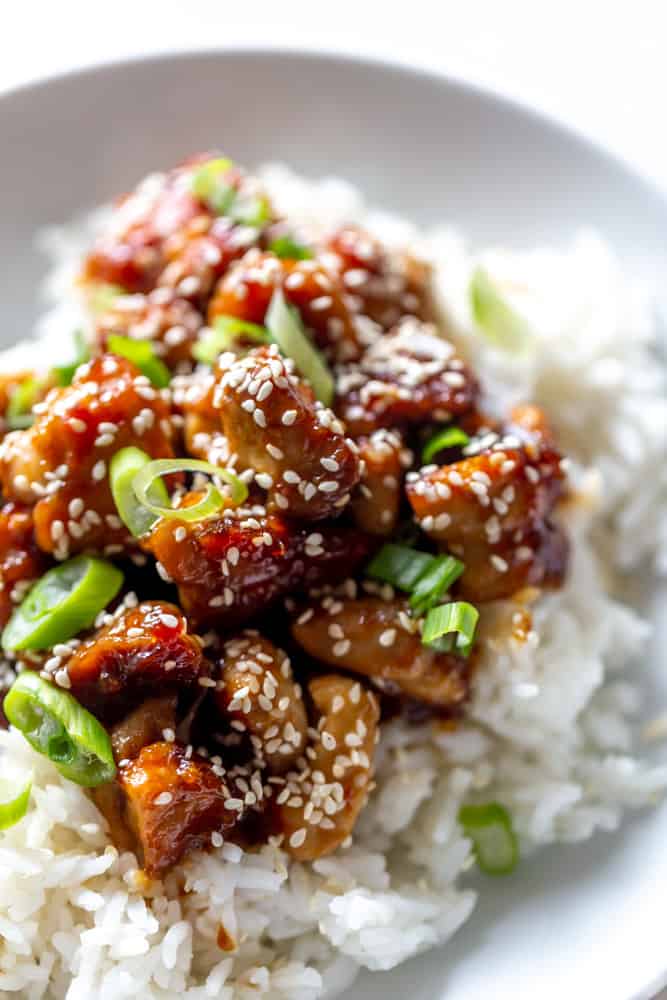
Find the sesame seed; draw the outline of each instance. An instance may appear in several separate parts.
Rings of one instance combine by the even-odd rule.
[[[302,846],[306,839],[307,834],[305,828],[301,828],[292,833],[289,839],[289,845],[294,848]]]
[[[390,628],[385,630],[380,634],[379,639],[379,643],[384,647],[388,647],[392,646],[395,640],[396,636],[396,629]]]
[[[166,791],[156,796],[153,801],[153,804],[157,806],[164,806],[169,805],[172,801],[173,796],[170,792]]]
[[[284,412],[281,419],[281,423],[285,426],[291,426],[295,421],[297,417],[297,411],[292,409]]]
[[[348,653],[351,647],[351,643],[349,639],[344,639],[339,641],[334,644],[332,649],[333,653],[336,657],[342,657]]]
[[[100,481],[105,478],[106,472],[106,464],[103,460],[99,460],[92,468],[92,478],[96,481]]]

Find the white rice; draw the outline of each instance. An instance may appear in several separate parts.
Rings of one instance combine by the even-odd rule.
[[[470,847],[455,819],[462,802],[500,800],[511,812],[525,853],[555,841],[577,841],[619,826],[624,810],[654,804],[667,786],[667,769],[644,762],[633,753],[633,718],[640,708],[641,679],[630,676],[641,660],[651,630],[632,609],[607,596],[601,571],[646,566],[647,553],[657,551],[658,566],[667,569],[667,406],[663,368],[654,361],[648,299],[624,278],[610,250],[595,236],[583,233],[570,248],[521,254],[495,251],[480,256],[535,328],[535,348],[517,360],[487,346],[473,331],[465,289],[480,255],[471,255],[458,235],[444,230],[421,236],[407,222],[369,211],[358,193],[340,181],[307,182],[273,165],[262,171],[277,203],[307,226],[357,219],[391,242],[408,242],[434,262],[439,295],[451,329],[496,400],[531,399],[545,405],[573,462],[571,476],[579,498],[567,511],[574,561],[565,588],[538,600],[526,641],[511,637],[516,604],[501,602],[488,609],[482,625],[483,656],[467,721],[455,731],[393,722],[385,727],[378,752],[377,789],[358,823],[352,846],[311,865],[295,864],[274,848],[247,855],[233,845],[190,858],[162,884],[142,882],[135,858],[109,846],[103,820],[80,788],[64,780],[15,733],[2,733],[3,771],[35,775],[28,816],[0,838],[0,989],[1,995],[72,1000],[142,998],[313,1000],[338,994],[352,982],[359,968],[386,969],[451,937],[472,912],[476,895],[465,886],[465,871],[472,866]],[[70,299],[55,306],[40,326],[39,356],[63,358],[78,308]],[[58,294],[101,217],[97,215],[83,225],[48,235],[62,265],[50,287]],[[216,943],[220,923],[238,946],[226,955]],[[22,348],[24,362],[35,358],[34,344]],[[8,352],[3,367],[17,364],[18,352]]]

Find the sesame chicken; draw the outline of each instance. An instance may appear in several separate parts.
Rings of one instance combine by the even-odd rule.
[[[342,362],[356,360],[361,356],[365,343],[364,330],[347,304],[343,286],[316,260],[281,260],[271,253],[252,249],[231,268],[218,284],[209,305],[208,316],[209,324],[213,325],[217,316],[231,316],[257,324],[263,324],[274,292],[282,288],[286,301],[297,309],[307,330],[311,332],[315,343],[330,360]]]
[[[335,515],[349,502],[351,492],[359,478],[359,462],[356,445],[344,435],[344,428],[329,409],[316,401],[309,387],[295,375],[292,368],[280,355],[275,346],[254,349],[238,360],[230,351],[220,357],[217,370],[218,380],[212,401],[219,411],[223,432],[231,450],[238,458],[238,465],[255,470],[255,483],[268,492],[268,507],[305,520],[316,520]]]
[[[109,554],[120,551],[129,543],[127,530],[118,516],[109,485],[108,466],[113,455],[122,447],[134,444],[156,459],[173,457],[172,430],[168,408],[161,396],[128,360],[111,355],[105,355],[79,368],[70,387],[52,389],[44,400],[35,407],[36,419],[30,428],[8,434],[0,446],[0,486],[7,499],[34,504],[35,538],[40,549],[62,559],[77,551],[95,549]]]
[[[189,618],[198,625],[207,624],[229,627],[237,625],[263,611],[285,594],[340,579],[367,557],[369,546],[367,537],[353,528],[332,524],[314,531],[280,515],[267,513],[260,507],[237,509],[203,521],[181,523],[176,520],[158,522],[144,544],[155,557],[163,574],[177,585],[181,604]]]
[[[406,315],[416,316],[419,320],[430,321],[435,317],[430,287],[431,269],[426,263],[405,252],[389,252],[370,234],[357,226],[347,225],[334,231],[327,241],[326,265],[335,275],[340,277],[348,295],[356,299],[359,310],[385,331],[391,329]]]
[[[48,567],[48,561],[35,544],[32,512],[30,508],[19,503],[9,502],[0,507],[0,628],[6,624],[15,606],[21,602],[26,595],[31,585]]]
[[[110,308],[97,317],[95,328],[96,339],[103,351],[107,349],[109,335],[116,334],[138,340],[150,342],[156,355],[171,369],[190,367],[192,362],[191,349],[203,324],[203,317],[185,298],[179,298],[171,289],[155,289],[146,295],[138,294],[117,297]]]
[[[405,448],[400,432],[383,430],[375,431],[370,437],[360,438],[357,443],[361,465],[361,479],[351,504],[351,510],[356,524],[363,530],[371,534],[389,536],[395,531],[398,522],[402,498],[402,488],[405,466],[411,464],[412,456]]]
[[[356,599],[324,599],[318,604],[309,606],[292,624],[292,635],[301,648],[318,661],[368,677],[377,688],[389,694],[399,694],[442,708],[455,708],[465,701],[469,688],[469,672],[467,661],[457,655],[438,652],[422,644],[417,619],[410,617],[407,602],[376,597],[364,597]]]
[[[117,763],[134,759],[145,746],[162,740],[165,733],[173,733],[175,728],[177,697],[174,693],[149,698],[109,729],[114,758]]]
[[[271,774],[280,774],[291,768],[302,753],[306,744],[308,723],[300,687],[294,680],[288,656],[266,639],[254,632],[247,631],[226,641],[220,663],[220,676],[215,693],[216,701],[222,713],[235,721],[237,731],[244,731],[249,735],[255,756]]]
[[[406,318],[395,331],[374,342],[357,365],[341,366],[337,382],[337,397],[334,408],[353,437],[369,434],[378,429],[399,428],[421,423],[446,420],[465,413],[474,407],[478,391],[477,381],[471,372],[457,356],[453,345],[438,335],[434,326]]]
[[[287,773],[284,786],[273,799],[272,812],[274,830],[281,836],[281,845],[291,856],[301,861],[312,860],[331,853],[349,836],[369,794],[372,778],[375,747],[379,734],[379,707],[376,697],[358,682],[337,673],[314,677],[308,684],[308,692],[316,717],[311,739],[299,769]]]
[[[161,741],[143,748],[136,758],[120,765],[118,783],[124,796],[126,821],[135,835],[144,868],[149,875],[158,876],[176,863],[185,853],[211,843],[211,834],[227,832],[236,825],[240,817],[239,810],[229,807],[241,801],[232,794],[226,782],[216,771],[215,766],[198,756],[190,754],[182,745]]]
[[[188,623],[179,608],[166,602],[146,601],[135,606],[125,607],[95,634],[80,645],[66,663],[68,686],[74,696],[91,710],[107,718],[119,718],[139,696],[191,688],[209,671],[198,638],[188,631]]]
[[[490,600],[509,596],[526,585],[561,580],[566,566],[567,546],[550,520],[555,504],[563,493],[564,481],[561,459],[543,415],[537,407],[515,407],[505,433],[490,432],[472,440],[462,460],[443,466],[428,466],[408,477],[406,492],[421,529],[445,549],[462,558],[466,567],[458,591],[474,600]]]

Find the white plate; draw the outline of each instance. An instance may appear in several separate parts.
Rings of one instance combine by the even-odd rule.
[[[274,157],[312,175],[334,172],[349,177],[376,201],[426,224],[445,219],[461,225],[476,242],[521,245],[561,241],[584,222],[598,227],[617,247],[631,270],[651,280],[667,273],[667,204],[656,192],[599,149],[525,110],[446,79],[348,58],[293,53],[236,51],[172,56],[107,66],[31,86],[0,97],[0,347],[28,332],[37,310],[36,287],[46,265],[31,243],[35,230],[46,223],[60,222],[132,185],[145,171],[172,163],[192,151],[219,145],[248,165]],[[630,820],[616,836],[601,835],[585,846],[545,851],[524,864],[512,879],[485,883],[477,912],[447,950],[420,957],[394,972],[363,977],[349,996],[364,1000],[410,997],[414,1000],[513,1000],[526,996],[539,1000],[638,1000],[652,995],[667,971],[665,900],[667,885],[667,808]],[[667,704],[662,632],[646,674],[650,700]]]

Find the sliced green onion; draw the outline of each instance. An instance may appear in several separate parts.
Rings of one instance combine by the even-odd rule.
[[[0,830],[6,830],[17,824],[26,814],[29,802],[32,785],[32,779],[28,780],[17,793],[15,785],[8,780],[0,778]]]
[[[117,594],[123,582],[123,573],[106,560],[81,555],[51,569],[35,584],[21,603],[13,612],[2,634],[2,646],[6,651],[47,649],[58,643],[66,641],[93,623],[97,615]]]
[[[433,435],[425,445],[422,452],[422,460],[424,464],[430,463],[434,456],[442,450],[454,447],[461,447],[467,445],[470,440],[469,436],[459,427],[452,426],[444,429]]]
[[[416,615],[421,615],[438,603],[442,596],[462,574],[464,570],[464,565],[461,561],[450,555],[434,557],[432,562],[418,578],[412,592],[409,603]]]
[[[467,837],[471,839],[477,863],[484,872],[491,875],[503,875],[511,873],[517,865],[519,858],[519,848],[518,839],[513,828],[511,817],[507,810],[500,804],[492,802],[481,805],[466,805],[460,809],[458,819]]]
[[[264,327],[240,319],[232,316],[217,316],[212,328],[208,328],[193,346],[192,353],[196,360],[206,364],[213,365],[219,356],[226,351],[235,349],[239,340],[245,339],[258,343],[268,343],[270,339],[268,332]]]
[[[44,680],[35,671],[25,670],[17,678],[5,698],[3,706],[8,721],[22,732],[25,738],[36,751],[48,757],[66,778],[80,785],[91,787],[111,781],[116,772],[109,735],[96,718],[80,705],[72,695]]]
[[[463,656],[469,655],[474,639],[479,613],[475,607],[467,602],[454,602],[429,609],[425,620],[422,635],[422,640],[425,645],[430,645],[435,643],[443,637],[453,635],[456,639],[452,642],[453,650]],[[438,649],[444,652],[444,645],[438,645]]]
[[[154,348],[150,341],[136,339],[112,333],[108,338],[107,345],[110,351],[129,360],[158,388],[163,388],[169,385],[170,379],[170,372],[164,363],[156,356]]]
[[[195,196],[206,204],[218,215],[225,215],[237,195],[234,188],[224,181],[224,177],[233,166],[233,162],[227,158],[217,158],[208,161],[197,167],[191,176],[190,189]]]
[[[44,384],[43,380],[33,377],[29,377],[22,381],[12,393],[6,412],[6,424],[11,429],[22,429],[31,426],[34,421],[34,416],[32,409]]]
[[[88,306],[91,312],[95,315],[101,314],[112,308],[117,298],[128,294],[126,289],[121,286],[112,283],[97,282],[86,285]]]
[[[254,195],[248,196],[240,195],[235,191],[235,197],[228,206],[225,214],[240,224],[258,228],[264,225],[270,218],[270,204],[267,198],[261,195]]]
[[[82,332],[78,329],[74,334],[74,340],[77,353],[75,359],[66,365],[54,367],[52,371],[56,381],[59,386],[69,386],[72,382],[74,376],[79,366],[90,360],[90,350]]]
[[[306,246],[295,241],[291,236],[287,234],[277,237],[269,243],[268,250],[281,259],[296,260],[312,259],[314,255],[311,249]]]
[[[119,515],[126,526],[134,537],[139,537],[147,533],[160,517],[138,501],[132,485],[137,473],[152,461],[150,456],[140,449],[132,446],[122,449],[115,453],[110,462],[109,477],[112,495]],[[164,506],[169,506],[169,496],[165,484],[158,477],[150,487],[150,495],[153,503]]]
[[[504,300],[497,286],[483,268],[478,267],[472,275],[469,292],[473,317],[477,325],[486,338],[497,347],[512,353],[522,353],[527,349],[534,338],[529,324]]]
[[[399,589],[406,592],[411,592],[422,575],[428,572],[437,561],[435,557],[406,546],[394,544],[385,544],[372,560],[366,570],[368,576],[386,582]]]
[[[309,381],[318,399],[327,406],[333,401],[334,391],[334,380],[320,353],[309,340],[297,311],[290,308],[286,302],[281,289],[275,289],[265,319],[267,329],[283,354],[291,358],[300,374]]]
[[[223,480],[231,487],[231,500],[234,507],[242,504],[248,496],[248,486],[233,473],[226,469],[221,469],[203,460],[189,459],[161,459],[150,462],[138,471],[133,478],[132,485],[136,497],[139,503],[153,513],[161,517],[178,519],[184,521],[197,521],[210,516],[227,505],[227,500],[213,484],[208,484],[206,492],[200,501],[191,506],[175,508],[153,502],[151,488],[156,480],[163,476],[179,472],[192,472],[201,473]]]

